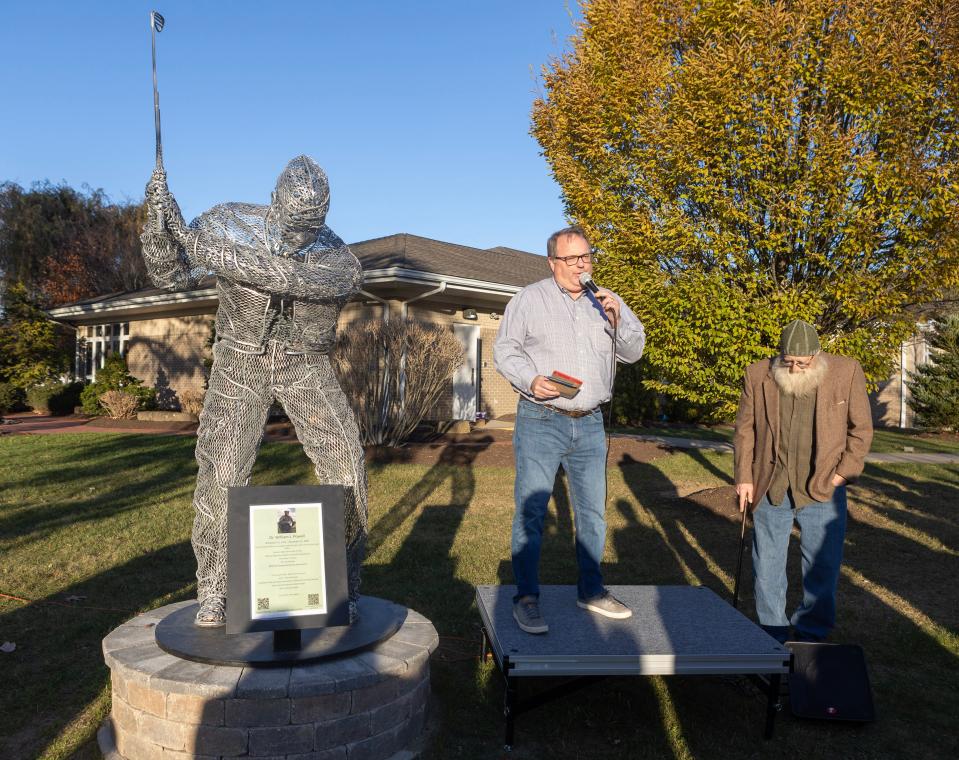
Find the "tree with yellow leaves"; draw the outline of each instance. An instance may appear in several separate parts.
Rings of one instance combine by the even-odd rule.
[[[826,350],[857,357],[873,383],[887,377],[901,342],[914,328],[908,305],[935,300],[959,283],[959,4],[949,0],[592,0],[583,4],[583,16],[569,52],[544,70],[545,93],[534,105],[532,130],[562,188],[568,215],[588,230],[602,255],[595,278],[618,292],[642,318],[649,334],[647,387],[704,407],[717,419],[733,415],[745,365],[774,352],[782,325],[797,317],[817,324]]]

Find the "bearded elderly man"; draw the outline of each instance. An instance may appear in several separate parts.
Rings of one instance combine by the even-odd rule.
[[[578,607],[611,618],[628,618],[632,612],[603,588],[600,567],[606,539],[605,509],[606,493],[605,475],[606,443],[600,404],[610,400],[615,339],[615,359],[631,364],[641,357],[646,339],[642,324],[616,294],[602,288],[589,295],[581,282],[581,275],[592,273],[592,252],[583,230],[571,226],[553,234],[547,242],[548,264],[553,276],[524,287],[507,305],[494,346],[494,365],[520,394],[514,433],[515,475],[515,508],[511,543],[512,565],[517,588],[512,612],[519,627],[527,633],[544,634],[549,628],[539,609],[538,567],[544,520],[558,467],[562,466],[567,475],[575,519],[576,555],[579,567]],[[556,370],[583,381],[576,396],[562,397],[557,386],[547,378]]]
[[[782,332],[779,356],[754,363],[747,368],[735,426],[735,479],[740,511],[753,506],[753,559],[757,616],[762,627],[781,643],[787,641],[791,622],[796,640],[823,641],[835,625],[836,609],[835,596],[841,562],[846,521],[846,485],[861,475],[873,432],[864,372],[856,360],[822,352],[815,327],[799,319],[788,324]],[[793,522],[799,524],[802,565],[803,600],[790,619],[786,619],[786,557]]]

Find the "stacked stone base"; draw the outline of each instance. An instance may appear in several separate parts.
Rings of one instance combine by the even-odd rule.
[[[291,667],[253,668],[201,664],[178,658],[161,651],[154,641],[153,628],[166,615],[189,602],[153,610],[118,627],[103,640],[103,651],[112,679],[112,715],[99,734],[101,751],[112,760],[246,757],[324,760],[386,760],[395,756],[410,757],[425,729],[429,697],[429,656],[439,643],[435,629],[427,619],[412,610],[398,633],[372,650],[329,661]]]

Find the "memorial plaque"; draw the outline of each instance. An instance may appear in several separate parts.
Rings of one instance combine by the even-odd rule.
[[[343,488],[339,486],[274,486],[229,488],[228,545],[227,634],[349,625],[343,519]]]
[[[314,614],[327,614],[325,584],[322,518],[323,506],[321,502],[300,504],[250,504],[250,542],[251,618],[255,620]]]

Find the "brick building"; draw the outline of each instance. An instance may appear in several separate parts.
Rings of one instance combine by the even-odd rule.
[[[908,384],[917,368],[927,363],[930,359],[930,347],[926,337],[933,328],[934,322],[917,322],[915,334],[900,345],[899,356],[890,378],[879,385],[878,389],[870,395],[874,425],[886,427],[912,428],[915,423],[915,414],[910,403],[911,397]]]
[[[550,275],[545,257],[505,247],[483,250],[403,233],[349,245],[364,267],[363,290],[342,312],[338,329],[349,329],[350,323],[363,318],[408,318],[448,325],[464,345],[466,360],[433,414],[436,420],[473,419],[478,411],[494,417],[515,411],[516,393],[493,368],[492,347],[501,313],[512,296],[524,286]],[[52,309],[49,316],[74,327],[77,335],[76,377],[93,381],[106,356],[116,351],[126,357],[130,373],[157,389],[160,408],[177,409],[182,391],[203,389],[205,360],[208,356],[214,315],[218,302],[212,276],[195,290],[176,292],[153,289],[110,295]]]

